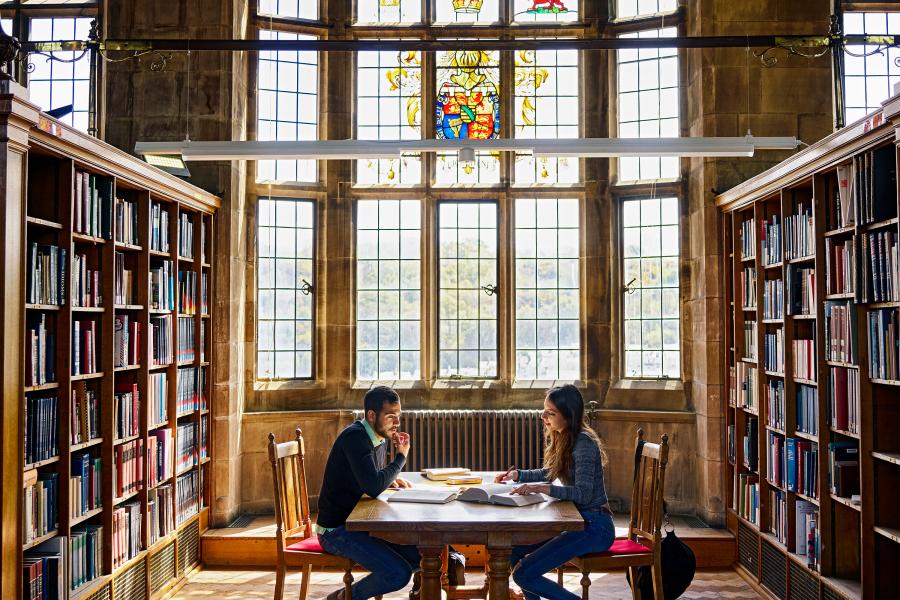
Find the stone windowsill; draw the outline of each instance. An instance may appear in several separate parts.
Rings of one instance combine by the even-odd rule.
[[[291,391],[294,390],[317,390],[326,388],[325,383],[319,380],[307,380],[295,379],[293,380],[265,381],[258,381],[254,382],[254,391],[259,392]]]

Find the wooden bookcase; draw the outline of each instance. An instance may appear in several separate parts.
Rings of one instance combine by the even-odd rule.
[[[3,562],[4,580],[15,563],[15,592],[28,585],[25,564],[34,551],[60,541],[68,547],[64,597],[72,599],[157,598],[168,594],[199,561],[200,536],[207,527],[210,493],[211,414],[212,316],[214,213],[221,203],[217,197],[153,168],[138,159],[38,113],[14,84],[2,83],[0,117],[11,133],[6,142],[2,171],[7,181],[5,218],[19,216],[20,234],[4,238],[5,261],[21,261],[20,276],[4,285],[20,290],[19,296],[4,298],[6,313],[15,312],[17,327],[4,330],[4,364],[18,363],[18,385],[10,385],[12,368],[4,371],[4,429],[18,432],[14,456],[4,455],[3,483],[17,490],[16,509],[4,504],[4,520],[16,519],[15,539],[4,537],[4,555],[18,559]],[[56,398],[56,418],[47,427],[57,436],[54,456],[25,464],[26,405],[32,398]],[[56,262],[66,265],[57,303],[30,303],[28,295],[36,245],[63,249]],[[56,476],[55,527],[33,539],[25,527],[25,488],[31,481]],[[41,320],[54,341],[55,376],[36,386],[30,376],[31,327]],[[72,545],[79,530],[98,528],[97,577],[77,583]],[[86,453],[101,464],[96,482],[100,505],[72,511],[70,504],[82,493],[71,478],[81,473],[74,460]],[[86,183],[82,174],[88,174],[111,223],[100,235],[88,234],[77,224]],[[118,451],[140,442],[143,462],[134,489],[119,495],[113,475]],[[167,427],[171,432],[172,471],[158,481],[149,481],[150,438]],[[115,510],[129,505],[140,528],[132,553],[113,556]],[[73,438],[75,395],[84,398],[84,389],[95,395],[96,437]],[[173,305],[155,309],[152,305],[151,270],[166,262],[172,267]],[[116,395],[127,389],[139,391],[135,428],[123,436],[116,430]],[[98,270],[99,306],[76,297],[75,257],[84,257],[87,269]],[[140,328],[139,343],[132,338],[134,356],[118,364],[114,330],[121,315]],[[150,326],[154,321],[168,328],[173,360],[153,365]],[[151,208],[157,204],[168,213],[169,249],[151,248]],[[165,419],[150,415],[150,378],[165,373]],[[85,359],[84,329],[95,328],[94,349],[95,368],[76,371],[73,354],[77,346]],[[135,239],[125,239],[115,216],[118,200],[130,202],[134,210]],[[178,407],[178,375],[191,369],[198,373],[190,405]],[[174,516],[169,529],[151,537],[151,504]],[[196,278],[192,306],[178,302],[180,276]],[[116,297],[117,287],[130,283],[130,298]],[[183,444],[188,458],[178,465],[179,444]],[[131,275],[127,281],[115,266],[119,261]],[[201,280],[206,281],[205,307],[201,297]],[[199,439],[202,421],[205,439]]]
[[[877,302],[862,296],[860,278],[873,276],[872,264],[862,253],[860,241],[869,234],[891,232],[896,243],[899,238],[896,128],[900,127],[900,96],[888,100],[881,110],[811,146],[782,163],[717,197],[722,218],[725,373],[728,392],[725,404],[725,472],[728,525],[738,538],[738,565],[775,597],[800,599],[881,598],[896,595],[900,585],[900,513],[895,509],[900,490],[900,380],[875,377],[870,369],[869,350],[873,338],[868,319],[879,310],[900,311],[900,294]],[[841,227],[831,219],[839,193],[838,176],[856,172],[847,167],[873,152],[888,165],[872,199],[885,217],[863,224],[858,209],[855,224]],[[819,491],[814,496],[788,484],[776,471],[784,468],[778,452],[768,452],[771,438],[786,447],[788,438],[808,444],[818,452],[813,475]],[[830,443],[857,443],[859,468],[859,503],[831,491]],[[832,421],[832,371],[859,380],[859,405],[855,430],[834,428]],[[797,523],[807,519],[797,511],[804,501],[813,504],[819,536],[819,564],[811,566],[807,556],[798,553]],[[845,317],[857,353],[842,360],[827,356],[826,326],[834,327],[836,317],[828,319],[836,305]],[[810,212],[812,253],[786,254],[790,240],[784,228],[787,217],[797,214],[801,204]],[[792,298],[786,288],[803,269],[812,270],[815,299],[807,313],[787,308]],[[850,293],[830,287],[837,277],[835,246],[857,244],[849,261],[856,269]],[[813,340],[815,377],[800,378],[795,368],[796,341]],[[758,478],[759,517],[740,510],[743,480]],[[783,315],[764,314],[765,284],[785,287]],[[806,430],[796,393],[815,391],[816,414],[805,420],[808,427],[813,420],[817,430]],[[766,365],[765,345],[783,335],[783,359]],[[775,420],[777,404],[769,405],[769,386],[783,390],[783,424]],[[762,225],[774,218],[781,224],[781,237],[773,237]],[[756,370],[756,390],[746,390],[744,373]],[[753,452],[759,458],[754,471],[746,463]],[[783,520],[787,531],[781,538],[774,532]],[[896,265],[885,276],[900,277]],[[765,252],[765,247],[778,248],[772,257]],[[784,509],[774,514],[781,495]],[[756,288],[744,284],[755,276]],[[755,355],[746,351],[755,342]],[[856,185],[855,173],[848,183]]]

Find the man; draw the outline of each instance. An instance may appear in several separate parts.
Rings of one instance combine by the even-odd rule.
[[[370,574],[354,584],[351,590],[352,600],[363,600],[402,589],[408,583],[413,572],[419,569],[420,555],[416,547],[394,544],[371,536],[365,532],[348,532],[345,527],[346,519],[364,493],[374,498],[390,487],[411,487],[410,482],[397,477],[405,464],[410,445],[409,434],[398,431],[401,408],[399,395],[388,386],[377,386],[367,392],[364,399],[365,418],[351,424],[338,435],[328,457],[318,504],[319,513],[315,529],[323,548],[330,553],[346,557],[369,570]],[[398,451],[393,461],[386,465],[388,439]],[[344,587],[329,594],[327,600],[351,600],[344,598]]]

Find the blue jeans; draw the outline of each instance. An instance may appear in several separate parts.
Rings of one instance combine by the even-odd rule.
[[[352,600],[366,600],[375,596],[387,594],[401,589],[407,585],[414,571],[419,570],[420,554],[416,546],[394,544],[371,536],[365,532],[348,532],[343,525],[319,536],[320,543],[327,552],[348,558],[370,571],[368,575],[353,584],[351,588]]]
[[[532,545],[513,546],[510,559],[511,565],[514,569],[512,576],[514,581],[522,588],[526,600],[536,600],[540,597],[552,600],[580,600],[580,596],[568,591],[554,581],[545,577],[544,574],[564,564],[573,558],[588,553],[606,551],[612,544],[615,537],[615,527],[611,515],[604,512],[584,512],[585,528],[581,531],[567,531],[548,541]]]

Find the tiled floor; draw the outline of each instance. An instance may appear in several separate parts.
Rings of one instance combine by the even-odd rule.
[[[206,599],[227,600],[272,598],[274,590],[274,573],[270,571],[236,570],[203,570],[193,575],[174,598],[178,600],[195,600]],[[714,598],[748,600],[761,598],[735,571],[700,571],[696,575],[690,589],[681,597],[688,600],[710,599]],[[623,572],[593,574],[590,595],[591,600],[615,600],[632,598]],[[341,585],[342,572],[314,572],[309,591],[309,600],[319,600]],[[300,577],[299,571],[288,575],[285,599],[298,598]],[[568,589],[580,594],[580,573],[566,573],[565,584]],[[385,596],[385,600],[408,600],[407,589]],[[467,583],[477,583],[480,573],[470,570],[467,574]],[[355,574],[356,578],[364,576],[363,571]]]

